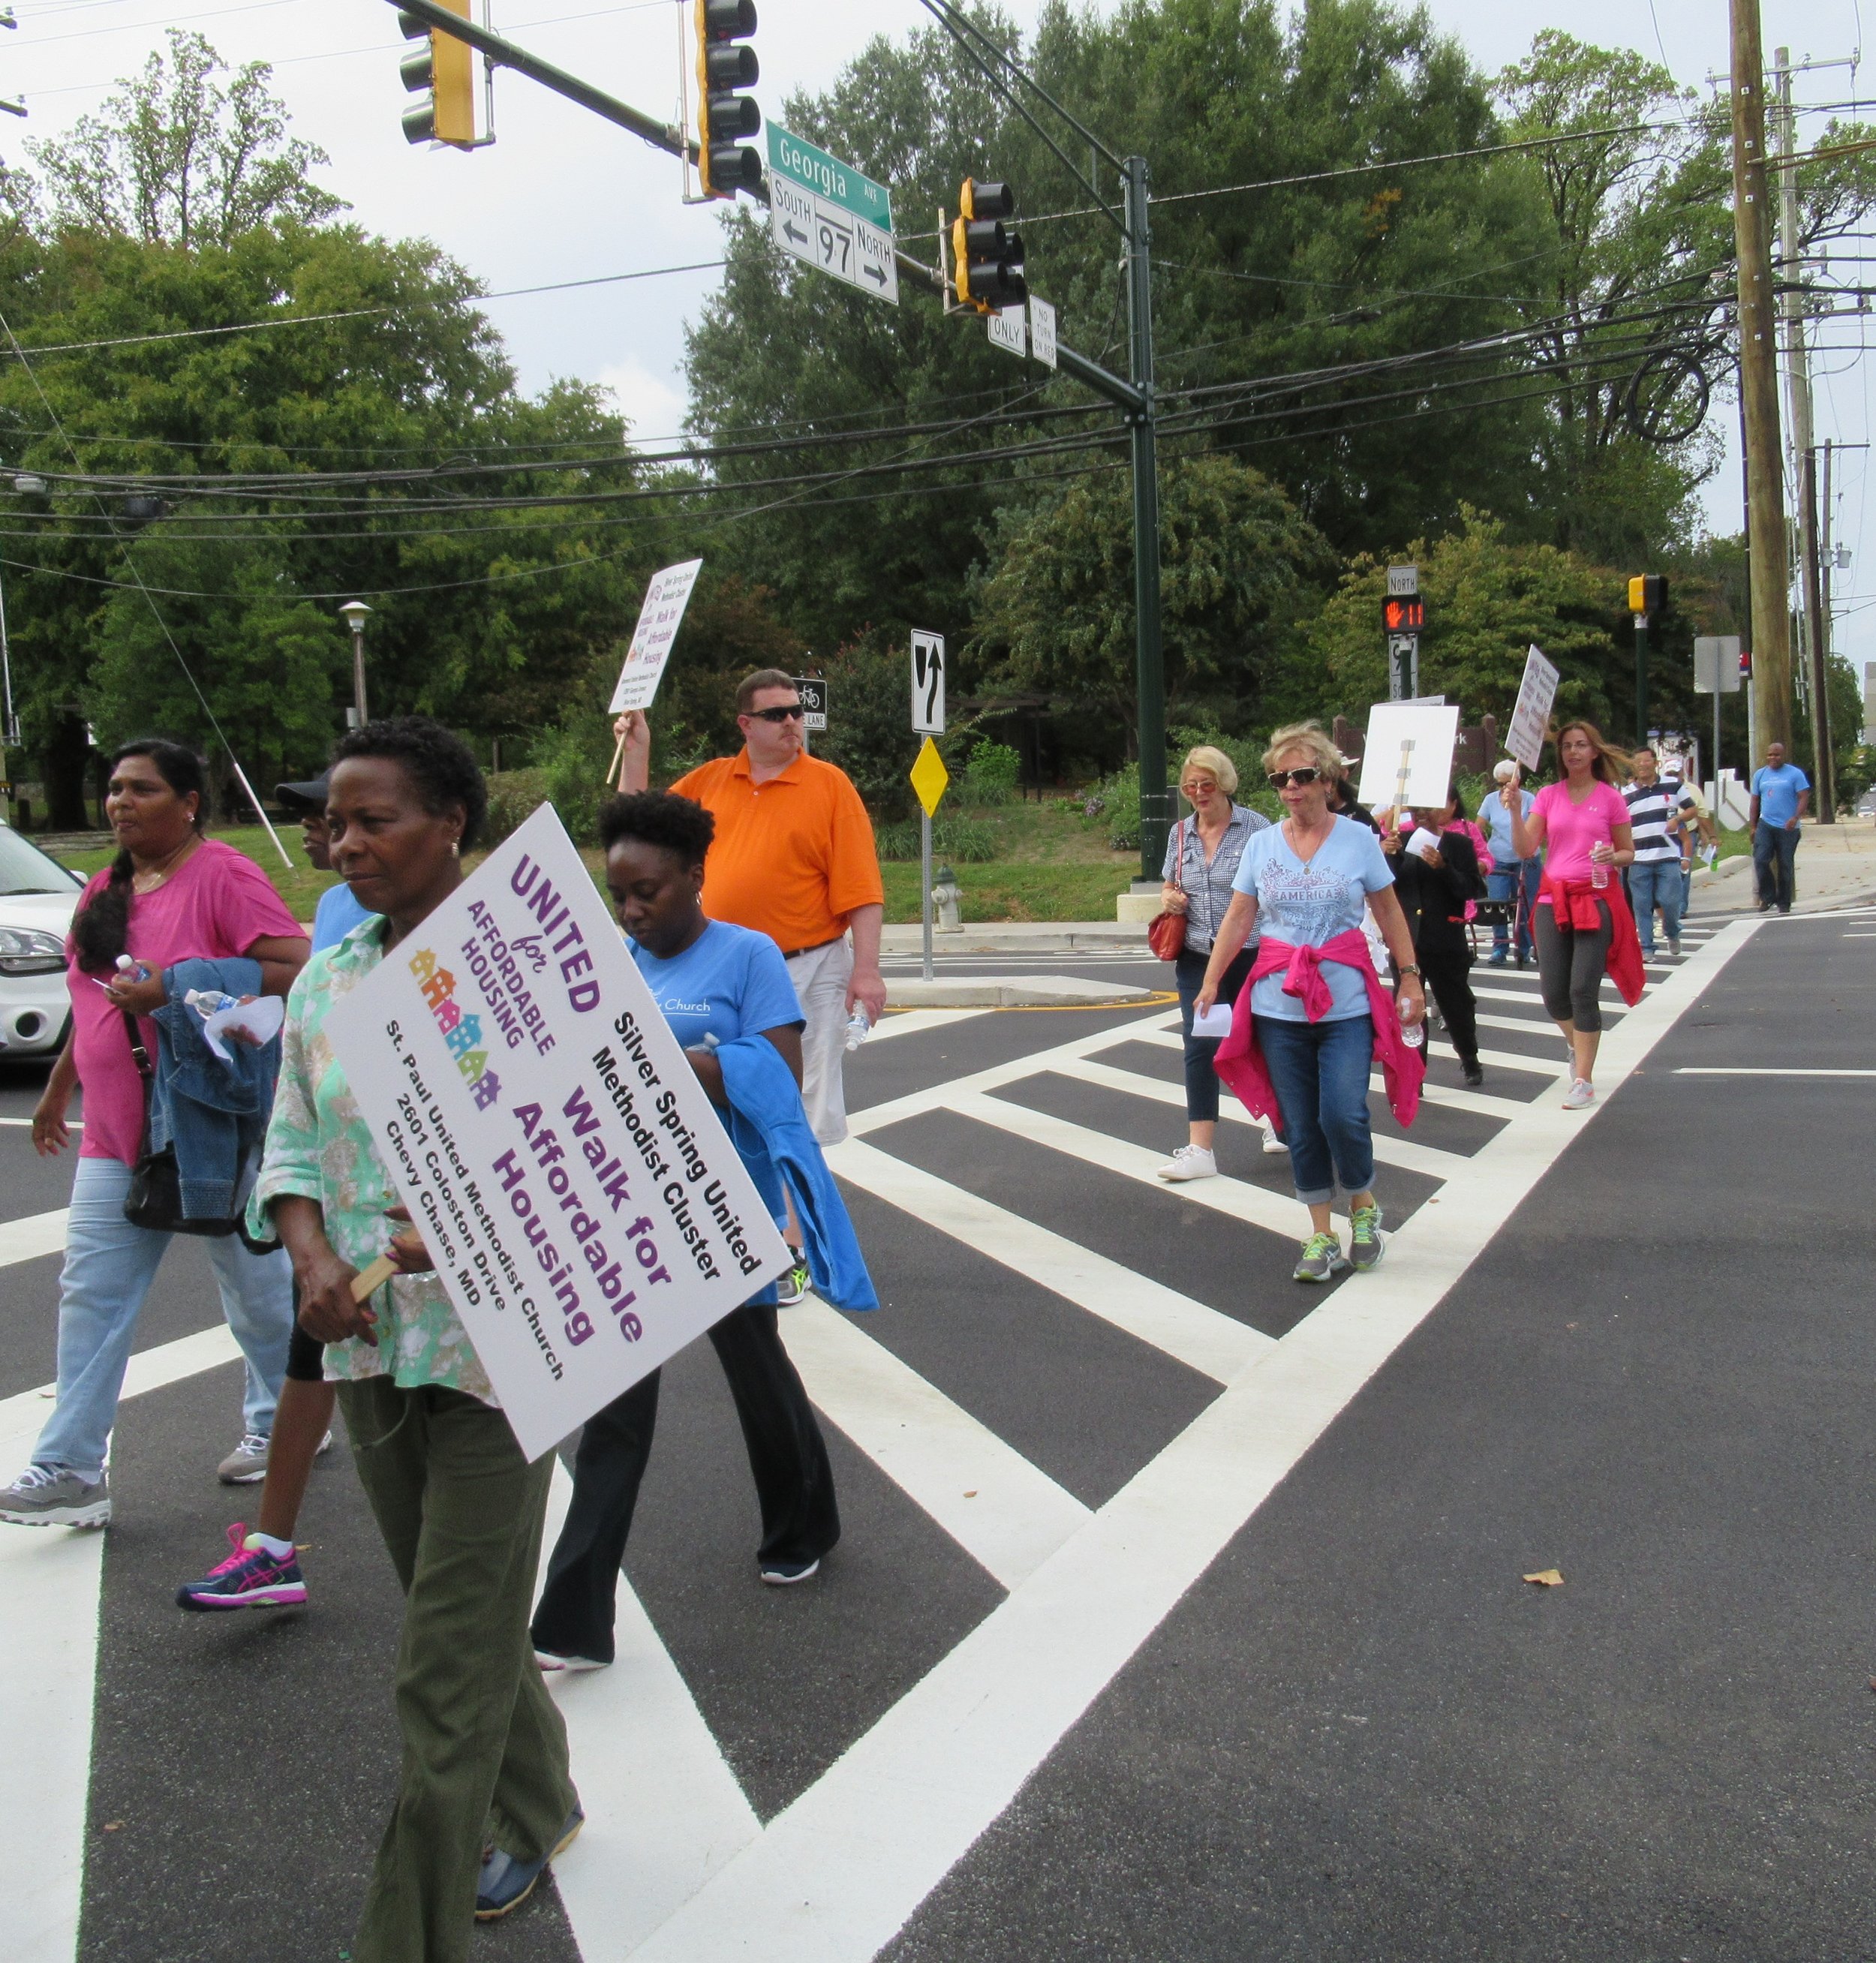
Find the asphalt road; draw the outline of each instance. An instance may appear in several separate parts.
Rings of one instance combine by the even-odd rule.
[[[1410,1133],[1383,1121],[1380,1189],[1401,1234],[1380,1273],[1310,1292],[1287,1279],[1301,1214],[1250,1127],[1227,1124],[1220,1180],[1169,1192],[1150,1167],[1183,1133],[1166,1009],[992,1013],[908,1025],[852,1059],[856,1138],[835,1155],[885,1305],[869,1318],[812,1309],[783,1320],[829,1432],[845,1535],[815,1584],[777,1592],[754,1580],[755,1507],[726,1391],[705,1346],[673,1364],[626,1573],[644,1618],[640,1651],[565,1693],[592,1827],[538,1900],[475,1942],[489,1958],[1846,1958],[1868,1954],[1858,1856],[1869,1839],[1868,1391],[1856,1322],[1869,1180],[1853,1150],[1871,1080],[1782,1074],[1867,1065],[1876,914],[1735,927],[1612,1027],[1609,1097],[1586,1122],[1556,1110],[1560,1046],[1526,978],[1481,969],[1488,1082],[1474,1097],[1436,1043],[1428,1102]],[[126,1399],[116,1439],[88,1746],[12,1772],[16,1824],[68,1788],[83,1805],[81,1956],[118,1962],[343,1958],[395,1768],[389,1686],[399,1602],[340,1440],[316,1474],[303,1525],[312,1603],[304,1612],[185,1618],[171,1593],[213,1560],[240,1502],[213,1475],[239,1428],[238,1369],[222,1364]],[[0,1391],[16,1415],[52,1373],[57,1255],[0,1265]],[[143,1314],[139,1352],[213,1326],[215,1295],[200,1250],[178,1244]],[[14,1223],[62,1205],[66,1176],[0,1122],[0,1215]],[[1157,985],[1164,969],[1051,959],[1040,966]],[[30,1110],[33,1074],[0,1074],[0,1121]],[[74,1638],[70,1607],[29,1628],[49,1657]]]

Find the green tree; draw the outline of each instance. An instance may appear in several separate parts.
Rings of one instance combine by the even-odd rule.
[[[1278,487],[1232,456],[1202,454],[1172,460],[1160,472],[1162,610],[1168,713],[1235,727],[1258,714],[1267,677],[1300,617],[1311,611],[1334,566],[1326,543]],[[1006,514],[977,602],[973,658],[985,686],[994,690],[1037,690],[1075,703],[1126,733],[1131,754],[1137,724],[1132,492],[1127,474],[1116,469],[1084,479],[1024,512]]]
[[[243,233],[277,219],[316,224],[344,208],[343,201],[309,182],[310,171],[331,161],[318,146],[287,136],[287,112],[268,87],[271,66],[258,60],[242,65],[225,88],[216,78],[229,72],[205,37],[169,28],[168,56],[152,51],[141,75],[122,84],[97,116],[82,117],[64,139],[29,142],[26,149],[46,178],[56,219],[63,226],[182,246],[226,245]]]
[[[1617,576],[1553,545],[1511,541],[1503,523],[1468,509],[1456,534],[1410,545],[1407,555],[1418,565],[1428,623],[1421,642],[1420,688],[1458,701],[1467,722],[1490,713],[1503,728],[1509,721],[1530,646],[1535,644],[1561,671],[1557,713],[1583,713],[1612,734],[1619,692],[1611,684],[1620,655],[1617,639],[1624,591]],[[1359,721],[1369,704],[1388,699],[1385,639],[1380,624],[1386,584],[1386,562],[1364,556],[1355,559],[1307,633],[1308,657],[1323,676],[1317,713],[1340,712]]]

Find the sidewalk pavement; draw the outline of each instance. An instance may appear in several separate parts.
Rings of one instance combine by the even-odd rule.
[[[1796,856],[1794,913],[1818,912],[1860,900],[1876,900],[1876,818],[1841,815],[1836,824],[1827,827],[1807,821]],[[1709,873],[1702,869],[1695,873],[1691,918],[1714,914],[1735,915],[1750,912],[1756,905],[1752,860],[1749,853],[1721,862]]]

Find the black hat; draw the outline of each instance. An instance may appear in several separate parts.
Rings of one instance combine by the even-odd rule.
[[[323,814],[327,803],[329,782],[329,772],[315,780],[296,782],[283,782],[276,784],[276,794],[282,804],[296,812]]]

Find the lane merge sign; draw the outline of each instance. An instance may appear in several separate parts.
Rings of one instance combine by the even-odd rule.
[[[767,125],[772,239],[783,252],[872,296],[896,306],[898,293],[889,191],[885,187],[826,152],[772,122]]]

